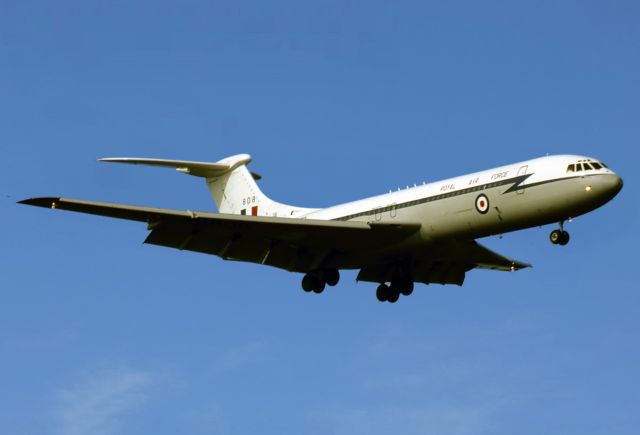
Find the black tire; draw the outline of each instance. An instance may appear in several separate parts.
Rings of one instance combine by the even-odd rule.
[[[331,286],[335,286],[339,282],[340,276],[339,271],[335,269],[329,269],[325,271],[325,280],[327,285]]]
[[[324,281],[314,277],[314,284],[313,289],[312,289],[314,293],[319,294],[323,292],[325,288],[326,283]]]
[[[409,296],[413,293],[414,287],[414,282],[412,281],[408,281],[402,288],[400,292],[403,296]]]
[[[315,278],[307,273],[303,278],[301,283],[302,287],[305,292],[309,292],[313,290]]]
[[[386,284],[383,283],[378,286],[376,292],[376,296],[379,302],[384,302],[388,300],[389,288]]]
[[[389,303],[393,303],[397,302],[400,296],[400,293],[396,291],[390,291],[389,296],[388,294],[387,300]]]
[[[562,237],[562,231],[557,229],[555,230],[554,230],[550,233],[549,237],[552,244],[558,244],[560,241]]]
[[[569,243],[570,237],[569,233],[566,231],[562,231],[559,239],[558,242],[561,246],[564,246],[568,244]]]

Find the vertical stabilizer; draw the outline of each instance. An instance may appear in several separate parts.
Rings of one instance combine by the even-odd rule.
[[[249,171],[246,166],[252,160],[248,154],[240,154],[215,162],[221,165],[228,165],[230,170],[218,176],[210,177],[206,179],[211,194],[218,208],[221,213],[263,216],[296,217],[316,210],[292,206],[279,203],[272,200],[262,193],[255,180],[256,176]]]

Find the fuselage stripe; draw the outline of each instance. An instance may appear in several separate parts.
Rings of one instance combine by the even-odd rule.
[[[523,182],[533,174],[533,173],[493,182],[458,190],[405,202],[384,207],[376,208],[361,212],[333,219],[337,221],[347,221],[358,217],[369,216],[403,208],[411,207],[422,204],[471,193],[511,184],[513,186],[501,194],[509,193],[557,181],[565,180],[573,178],[578,178],[584,176],[564,177],[541,181],[527,185],[522,185]]]

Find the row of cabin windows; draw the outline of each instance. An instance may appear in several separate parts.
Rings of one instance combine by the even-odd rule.
[[[499,186],[509,183],[508,179],[496,182],[490,183],[483,185],[479,185],[468,188],[428,197],[404,203],[396,204],[390,206],[378,208],[339,218],[336,220],[349,220],[357,217],[366,216],[373,216],[374,214],[385,213],[390,211],[413,206],[446,198],[452,197]]]
[[[596,170],[608,167],[603,163],[601,163],[592,161],[590,162],[577,163],[568,165],[566,173],[570,173],[589,170]]]

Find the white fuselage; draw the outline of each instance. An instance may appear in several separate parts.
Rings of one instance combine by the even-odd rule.
[[[602,205],[615,196],[622,186],[622,179],[597,160],[582,156],[570,155],[559,155],[539,158],[401,190],[306,213],[304,217],[310,219],[335,220],[353,220],[371,222],[421,222],[421,239],[434,240],[447,237],[476,238],[561,221],[586,213]],[[576,165],[579,161],[582,169],[577,172]],[[587,162],[589,169],[582,164]],[[574,165],[572,172],[569,165]]]

